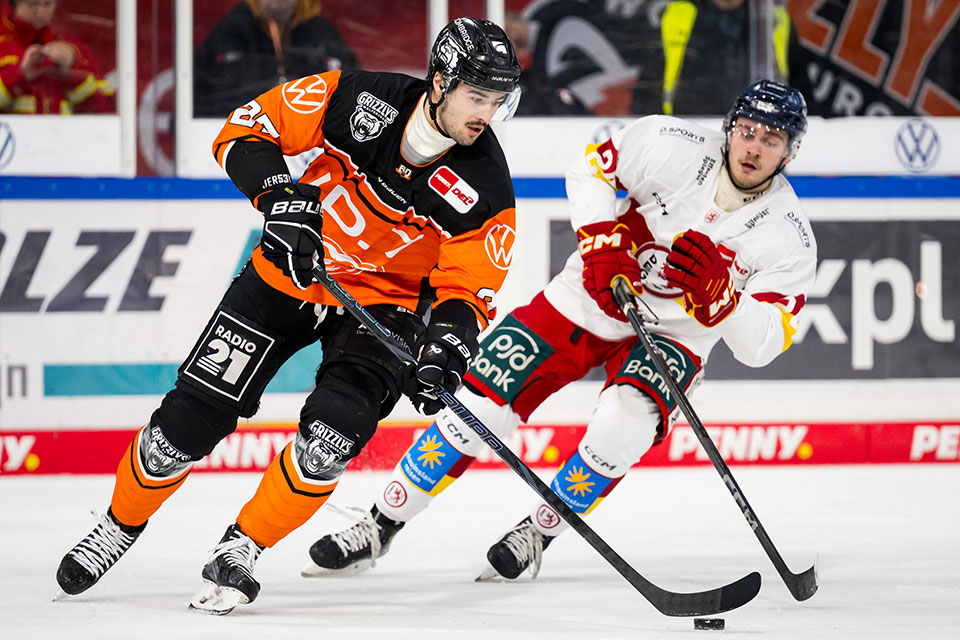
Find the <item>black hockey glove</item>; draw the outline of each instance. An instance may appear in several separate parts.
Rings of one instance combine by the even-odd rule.
[[[478,331],[474,328],[448,322],[430,322],[424,334],[417,343],[415,349],[419,364],[409,366],[405,371],[404,392],[411,400],[415,408],[424,415],[433,415],[445,406],[437,395],[441,389],[453,394],[460,385],[469,362],[478,349],[477,339]]]
[[[300,183],[290,183],[275,187],[260,194],[255,200],[255,205],[264,215],[265,220],[261,244],[263,256],[286,274],[300,290],[305,290],[312,282],[312,271],[316,263],[323,263],[324,253],[321,233],[322,219],[320,199],[321,193],[320,189],[312,185]]]

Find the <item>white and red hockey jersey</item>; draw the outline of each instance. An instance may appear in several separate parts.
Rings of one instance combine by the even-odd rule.
[[[722,210],[715,200],[723,167],[724,134],[669,116],[648,116],[618,131],[610,140],[587,147],[584,159],[567,173],[567,191],[573,229],[595,222],[614,219],[632,209],[642,214],[654,239],[643,245],[637,256],[645,275],[643,300],[660,319],[653,332],[683,343],[705,361],[716,342],[722,337],[737,359],[748,366],[763,367],[791,345],[799,312],[816,275],[816,244],[809,221],[788,181],[779,174],[764,193],[747,198],[735,211]],[[704,327],[684,310],[681,291],[668,285],[661,270],[674,239],[690,228],[710,236],[728,262],[735,286],[742,294],[736,311],[714,327]],[[569,319],[603,339],[618,340],[635,335],[630,325],[607,317],[582,287],[582,258],[574,251],[562,271],[547,286],[544,293],[549,302]],[[617,199],[617,191],[626,191],[626,198]]]

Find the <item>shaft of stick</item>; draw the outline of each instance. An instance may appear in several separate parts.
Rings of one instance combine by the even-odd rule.
[[[802,601],[812,597],[818,588],[815,564],[800,574],[796,574],[790,571],[776,547],[757,517],[742,491],[682,389],[673,377],[664,358],[649,332],[639,311],[631,289],[623,276],[616,276],[612,292],[616,300],[626,314],[640,341],[670,393],[676,400],[709,458],[718,472],[777,571],[796,600]]]
[[[512,451],[451,393],[441,390],[437,396],[469,427],[512,469],[616,570],[655,607],[662,613],[669,616],[709,615],[730,610],[745,604],[759,592],[760,576],[755,572],[721,588],[695,593],[676,593],[664,590],[647,580],[621,557],[519,459]],[[318,265],[312,274],[351,314],[405,362],[415,365],[417,360],[398,340]]]

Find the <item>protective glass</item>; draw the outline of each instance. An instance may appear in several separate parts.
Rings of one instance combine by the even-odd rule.
[[[772,154],[784,159],[790,156],[789,134],[781,129],[759,122],[739,119],[729,132],[731,140],[737,138],[749,143],[756,142],[766,154]]]
[[[491,105],[495,105],[496,109],[491,119],[492,122],[499,122],[509,120],[515,114],[521,98],[521,89],[518,85],[510,92],[501,92],[477,86],[463,81],[462,84],[476,91],[471,92],[471,96],[478,97],[476,92],[481,92],[486,96],[482,99],[488,99]]]

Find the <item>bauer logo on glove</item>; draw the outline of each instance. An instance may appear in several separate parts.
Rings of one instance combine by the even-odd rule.
[[[701,324],[708,327],[714,326],[726,318],[735,310],[740,298],[740,293],[734,286],[727,263],[712,240],[704,234],[691,229],[682,234],[674,241],[662,273],[670,285],[683,290],[685,310]]]
[[[324,250],[321,232],[322,224],[321,191],[316,186],[300,183],[272,187],[254,199],[254,204],[264,215],[264,224],[261,247],[265,258],[279,268],[300,290],[305,290],[313,281],[312,272],[315,266],[323,261]]]

